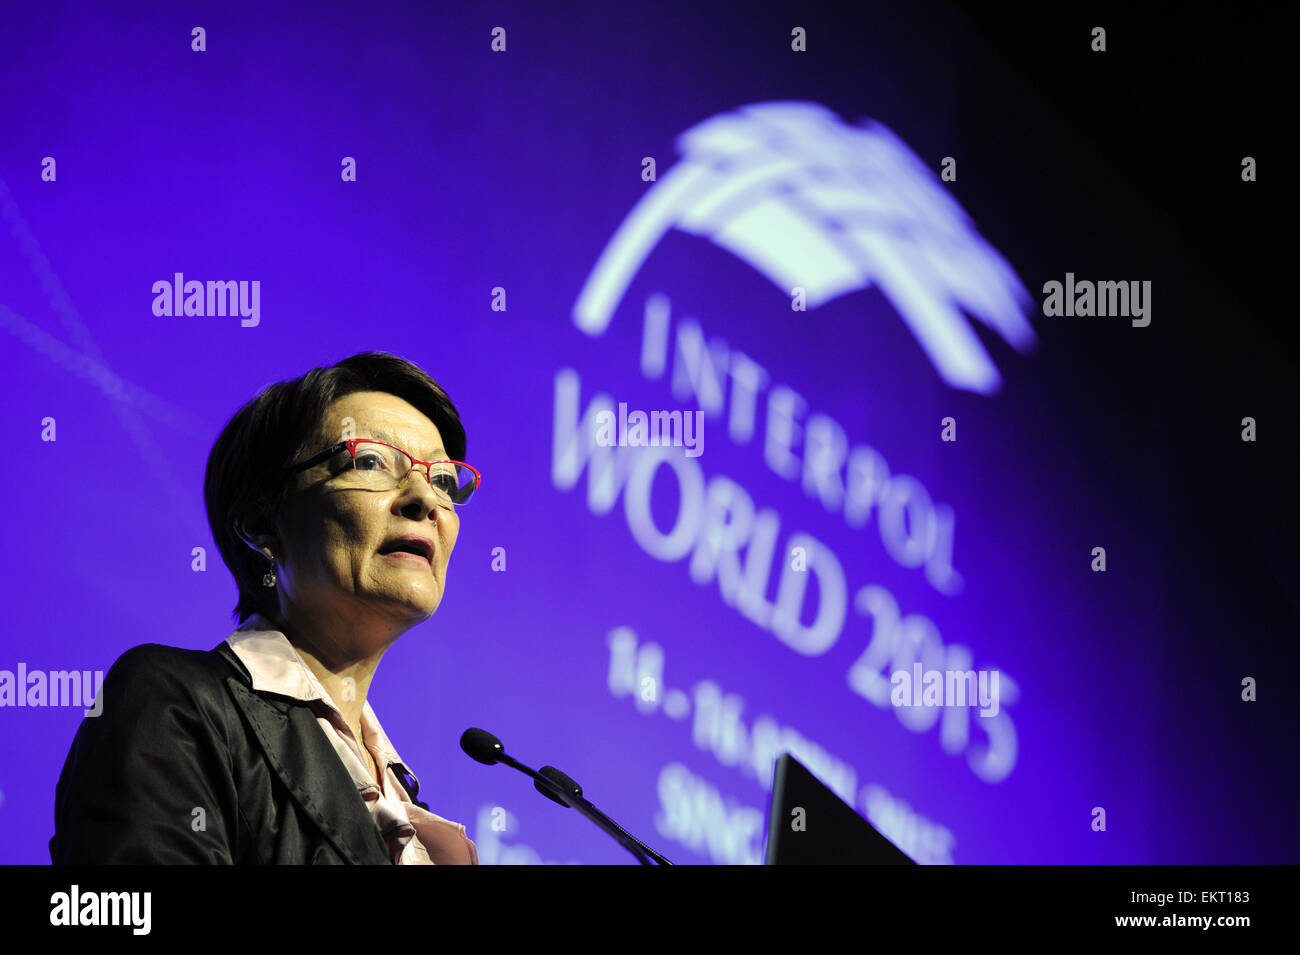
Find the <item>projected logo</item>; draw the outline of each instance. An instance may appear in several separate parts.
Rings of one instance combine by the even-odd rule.
[[[676,845],[726,865],[762,861],[765,810],[734,787],[741,776],[767,793],[777,753],[790,752],[918,862],[952,863],[959,840],[946,815],[960,804],[948,766],[881,730],[882,713],[891,713],[905,732],[928,735],[938,751],[961,760],[982,783],[1000,784],[1018,764],[1017,679],[988,654],[987,623],[948,605],[931,612],[933,596],[907,580],[918,573],[935,594],[954,599],[965,591],[955,509],[826,410],[827,395],[858,387],[802,366],[778,349],[757,362],[742,344],[786,330],[791,319],[763,282],[726,296],[736,338],[708,334],[687,297],[676,305],[664,289],[646,289],[639,334],[606,335],[616,311],[627,317],[632,280],[671,228],[706,238],[743,260],[783,291],[815,307],[855,290],[877,287],[891,301],[947,386],[988,395],[1002,382],[976,331],[972,316],[1022,352],[1037,342],[1023,310],[1032,300],[1004,259],[984,241],[935,175],[889,130],[873,122],[851,128],[816,103],[765,103],[711,118],[678,138],[682,157],[626,216],[602,252],[572,307],[573,324],[586,335],[640,341],[637,350],[619,349],[656,388],[638,390],[612,362],[556,369],[553,396],[551,483],[561,493],[577,491],[586,473],[585,504],[591,515],[605,520],[620,503],[630,542],[653,561],[682,564],[684,580],[714,591],[731,618],[682,596],[692,610],[665,630],[626,599],[613,606],[607,623],[608,691],[648,718],[661,713],[717,764],[704,773],[672,758],[658,770],[656,832]],[[614,440],[615,397],[599,385],[615,381],[660,408],[680,408],[710,425],[711,458],[660,443]],[[730,665],[734,654],[750,655],[756,669],[737,672]],[[755,639],[766,633],[795,656],[783,657]],[[697,279],[692,263],[682,258],[679,287]],[[900,449],[914,461],[925,438]],[[619,556],[611,548],[602,554],[601,573]],[[800,728],[805,720],[822,722],[816,736]],[[985,704],[978,704],[979,674],[984,673]],[[691,643],[689,664],[674,648]]]
[[[1035,346],[1037,337],[1022,311],[1032,301],[1010,265],[978,233],[966,213],[929,168],[889,128],[868,119],[859,128],[845,124],[831,111],[815,103],[770,101],[712,117],[680,135],[676,144],[683,157],[633,208],[604,249],[575,304],[574,323],[590,336],[602,336],[634,275],[671,227],[709,239],[747,262],[787,293],[802,287],[812,308],[846,293],[876,285],[901,315],[943,380],[952,387],[984,394],[997,392],[1002,378],[963,312],[975,317],[1023,354]]]

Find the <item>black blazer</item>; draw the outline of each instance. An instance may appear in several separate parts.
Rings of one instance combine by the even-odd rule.
[[[149,643],[131,649],[120,656],[103,680],[101,716],[85,717],[74,739],[55,791],[55,834],[48,843],[53,864],[392,864],[388,849],[351,776],[305,702],[274,693],[253,691],[251,675],[225,641],[210,651],[192,651]],[[402,764],[393,763],[395,774],[415,801]]]

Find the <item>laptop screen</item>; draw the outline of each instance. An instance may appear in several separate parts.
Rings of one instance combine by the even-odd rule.
[[[765,858],[765,865],[848,864],[870,865],[908,865],[916,863],[899,849],[788,753],[782,753],[775,765]]]

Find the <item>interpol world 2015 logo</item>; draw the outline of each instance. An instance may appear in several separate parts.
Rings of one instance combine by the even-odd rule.
[[[857,642],[849,669],[833,678],[874,707],[890,711],[912,733],[931,733],[946,754],[964,759],[978,779],[994,784],[1006,778],[1016,766],[1018,745],[1012,710],[1021,691],[1008,669],[983,663],[981,648],[952,638],[929,616],[880,581],[853,581],[833,542],[801,527],[800,497],[816,502],[817,511],[840,516],[847,532],[878,536],[881,554],[949,598],[964,591],[964,576],[954,562],[957,514],[919,478],[891,467],[887,456],[801,393],[808,380],[787,382],[777,366],[765,367],[724,337],[708,334],[698,317],[658,288],[646,292],[636,360],[641,376],[672,394],[647,412],[629,410],[599,386],[586,388],[578,368],[560,367],[555,376],[551,480],[562,493],[576,490],[585,472],[587,508],[603,518],[620,502],[631,540],[653,560],[683,564],[693,584],[715,589],[723,604],[803,657],[824,657],[843,640]],[[818,103],[775,102],[752,105],[690,127],[675,141],[683,159],[658,178],[643,159],[643,180],[654,183],[615,229],[574,301],[572,323],[587,336],[604,337],[633,280],[666,234],[675,228],[725,248],[778,287],[795,312],[874,285],[888,298],[947,386],[989,396],[1000,390],[1001,377],[971,323],[977,319],[1022,353],[1038,343],[1027,316],[1033,300],[1008,263],[984,240],[938,176],[889,129],[870,120],[851,127]],[[741,473],[686,452],[691,442],[674,440],[673,413],[694,404],[713,423],[711,445],[752,446],[762,468]],[[892,693],[889,672],[902,670],[922,692]],[[750,752],[758,777],[771,772],[763,752]],[[774,479],[790,491],[777,507],[770,503]],[[979,674],[987,674],[982,692],[956,693],[959,677],[980,691]],[[671,489],[656,513],[655,489]],[[937,696],[931,670],[944,676]]]

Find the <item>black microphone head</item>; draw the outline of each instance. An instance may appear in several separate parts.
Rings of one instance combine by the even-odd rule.
[[[552,782],[570,796],[582,796],[579,789],[575,794],[571,780],[554,767],[546,766],[539,770],[539,774]],[[534,779],[534,785],[538,792],[565,808],[570,808],[569,804],[558,796],[539,780]]]
[[[577,783],[558,769],[552,766],[545,766],[538,772],[557,784],[571,796],[578,798],[582,798],[582,789]]]
[[[505,753],[502,743],[493,735],[487,731],[479,728],[469,728],[462,735],[460,742],[461,748],[472,758],[481,763],[489,765],[496,764]]]

